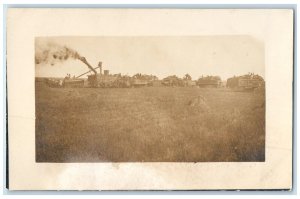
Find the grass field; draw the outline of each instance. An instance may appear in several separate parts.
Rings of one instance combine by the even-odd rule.
[[[207,89],[180,87],[169,88],[163,87],[98,89],[90,88],[50,88],[40,82],[36,82],[36,162],[43,162],[151,162],[155,161],[164,162],[243,161],[264,161],[265,157],[265,99],[264,92],[235,92],[225,89]]]

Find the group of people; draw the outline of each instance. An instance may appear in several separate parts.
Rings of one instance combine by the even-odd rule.
[[[71,79],[71,74],[66,74],[68,75],[64,78],[67,79]],[[74,74],[73,79],[75,79],[75,75]]]

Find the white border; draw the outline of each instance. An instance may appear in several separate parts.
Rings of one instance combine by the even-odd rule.
[[[200,1],[192,1],[194,3],[203,3],[212,5],[216,3],[227,4],[239,4],[243,7],[243,4],[253,4],[251,3],[261,4],[270,3],[274,5],[275,3],[288,4],[298,4],[298,0],[286,0],[276,1],[272,0],[268,1],[264,0],[248,0],[240,1],[242,0],[234,1],[228,1],[202,0],[204,1],[198,0]],[[118,3],[125,4],[131,3],[140,4],[142,3],[149,4],[155,3],[160,4],[168,3],[177,4],[179,3],[184,4],[191,3],[191,1],[186,0],[177,1],[171,0],[159,0],[161,1],[153,0],[140,0],[136,1],[118,1]],[[59,3],[70,3],[67,1],[63,2],[56,0],[45,0],[42,2],[39,0],[23,1],[25,0],[3,0],[2,3],[7,4],[14,4],[18,3],[24,5],[24,3],[36,4],[40,4],[42,3],[46,4]],[[73,0],[72,4],[100,3],[112,4],[112,2],[117,2],[113,0],[104,1],[78,0]],[[204,195],[218,194],[209,198],[217,198],[219,194],[226,194],[220,197],[225,198],[231,198],[234,196],[226,195],[230,192],[198,192],[192,194],[206,194]],[[240,194],[236,197],[247,198],[254,196],[250,196],[240,195],[241,194],[258,194],[255,192],[238,192],[232,193],[229,194]],[[1,85],[0,92],[1,96],[5,96],[4,93],[5,79],[2,74],[1,79]],[[264,194],[261,196],[257,196],[260,198],[274,198],[274,195],[265,195],[271,192],[259,192],[259,194]],[[5,114],[3,111],[3,115],[0,116],[0,128],[4,129]],[[294,183],[296,186],[293,193],[274,192],[277,196],[281,198],[287,196],[278,196],[278,194],[296,194],[295,189],[297,189],[299,185]],[[0,26],[4,27],[5,18],[3,18],[3,9],[2,5],[0,9],[1,15]],[[4,110],[5,103],[4,102],[4,98],[1,98],[0,102],[0,110]],[[8,192],[4,187],[4,179],[0,184],[6,194],[13,194]],[[25,196],[22,196],[22,198],[39,198],[42,196],[36,196],[29,195]],[[16,198],[19,196],[11,195],[7,195],[2,198]],[[31,194],[35,192],[17,192],[20,194]],[[4,139],[0,144],[0,148],[4,148]],[[0,40],[0,45],[3,46],[5,41],[4,39]],[[58,196],[59,198],[63,198],[68,197],[72,198],[75,196]],[[4,175],[3,176],[4,172],[0,173],[0,179],[3,179]],[[0,167],[4,171],[5,171],[4,165],[2,163]],[[5,29],[0,34],[3,39]],[[1,71],[5,71],[3,67],[5,65],[1,65]],[[1,56],[0,60],[3,64],[3,56]],[[296,87],[294,91],[298,93],[298,87]],[[64,192],[60,192],[57,194],[69,194]],[[295,110],[295,115],[298,111],[298,106]],[[40,194],[49,194],[49,192],[44,192]],[[112,196],[112,198],[119,198],[119,196]],[[120,196],[122,197],[127,198],[132,196]],[[4,153],[2,153],[3,156],[2,159],[5,160]],[[297,171],[297,170],[298,166],[294,163],[297,167],[293,170]],[[168,196],[177,198],[181,196],[173,196]],[[297,120],[294,122],[298,123],[298,118],[294,118]],[[185,194],[191,194],[191,192],[185,192]],[[298,76],[299,71],[297,70],[296,76]],[[143,193],[152,195],[153,192],[149,193]],[[298,104],[298,99],[294,102]],[[299,20],[297,20],[297,25],[298,27]],[[172,192],[168,192],[167,194],[172,194]],[[297,137],[297,141],[299,141],[299,137]],[[296,183],[296,175],[294,172]],[[297,158],[298,160],[298,154],[296,154]],[[76,194],[79,192],[73,192]],[[85,194],[89,194],[86,191]],[[196,195],[191,197],[197,197]],[[82,197],[87,197],[86,195]],[[298,55],[298,51],[296,55]],[[266,5],[269,6],[273,5]],[[131,193],[127,192],[125,193]],[[182,193],[179,194],[182,195]]]

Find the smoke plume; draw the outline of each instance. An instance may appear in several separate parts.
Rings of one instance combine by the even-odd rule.
[[[64,46],[54,43],[46,43],[36,42],[35,45],[35,64],[43,64],[41,63],[55,65],[56,63],[60,63],[65,61],[69,59],[80,59],[81,57],[78,52],[66,46]]]

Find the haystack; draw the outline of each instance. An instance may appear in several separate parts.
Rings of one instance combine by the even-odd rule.
[[[203,111],[210,111],[210,108],[208,104],[207,105],[207,101],[206,98],[200,95],[198,97],[194,98],[193,99],[189,101],[188,105],[191,107],[199,108]]]

